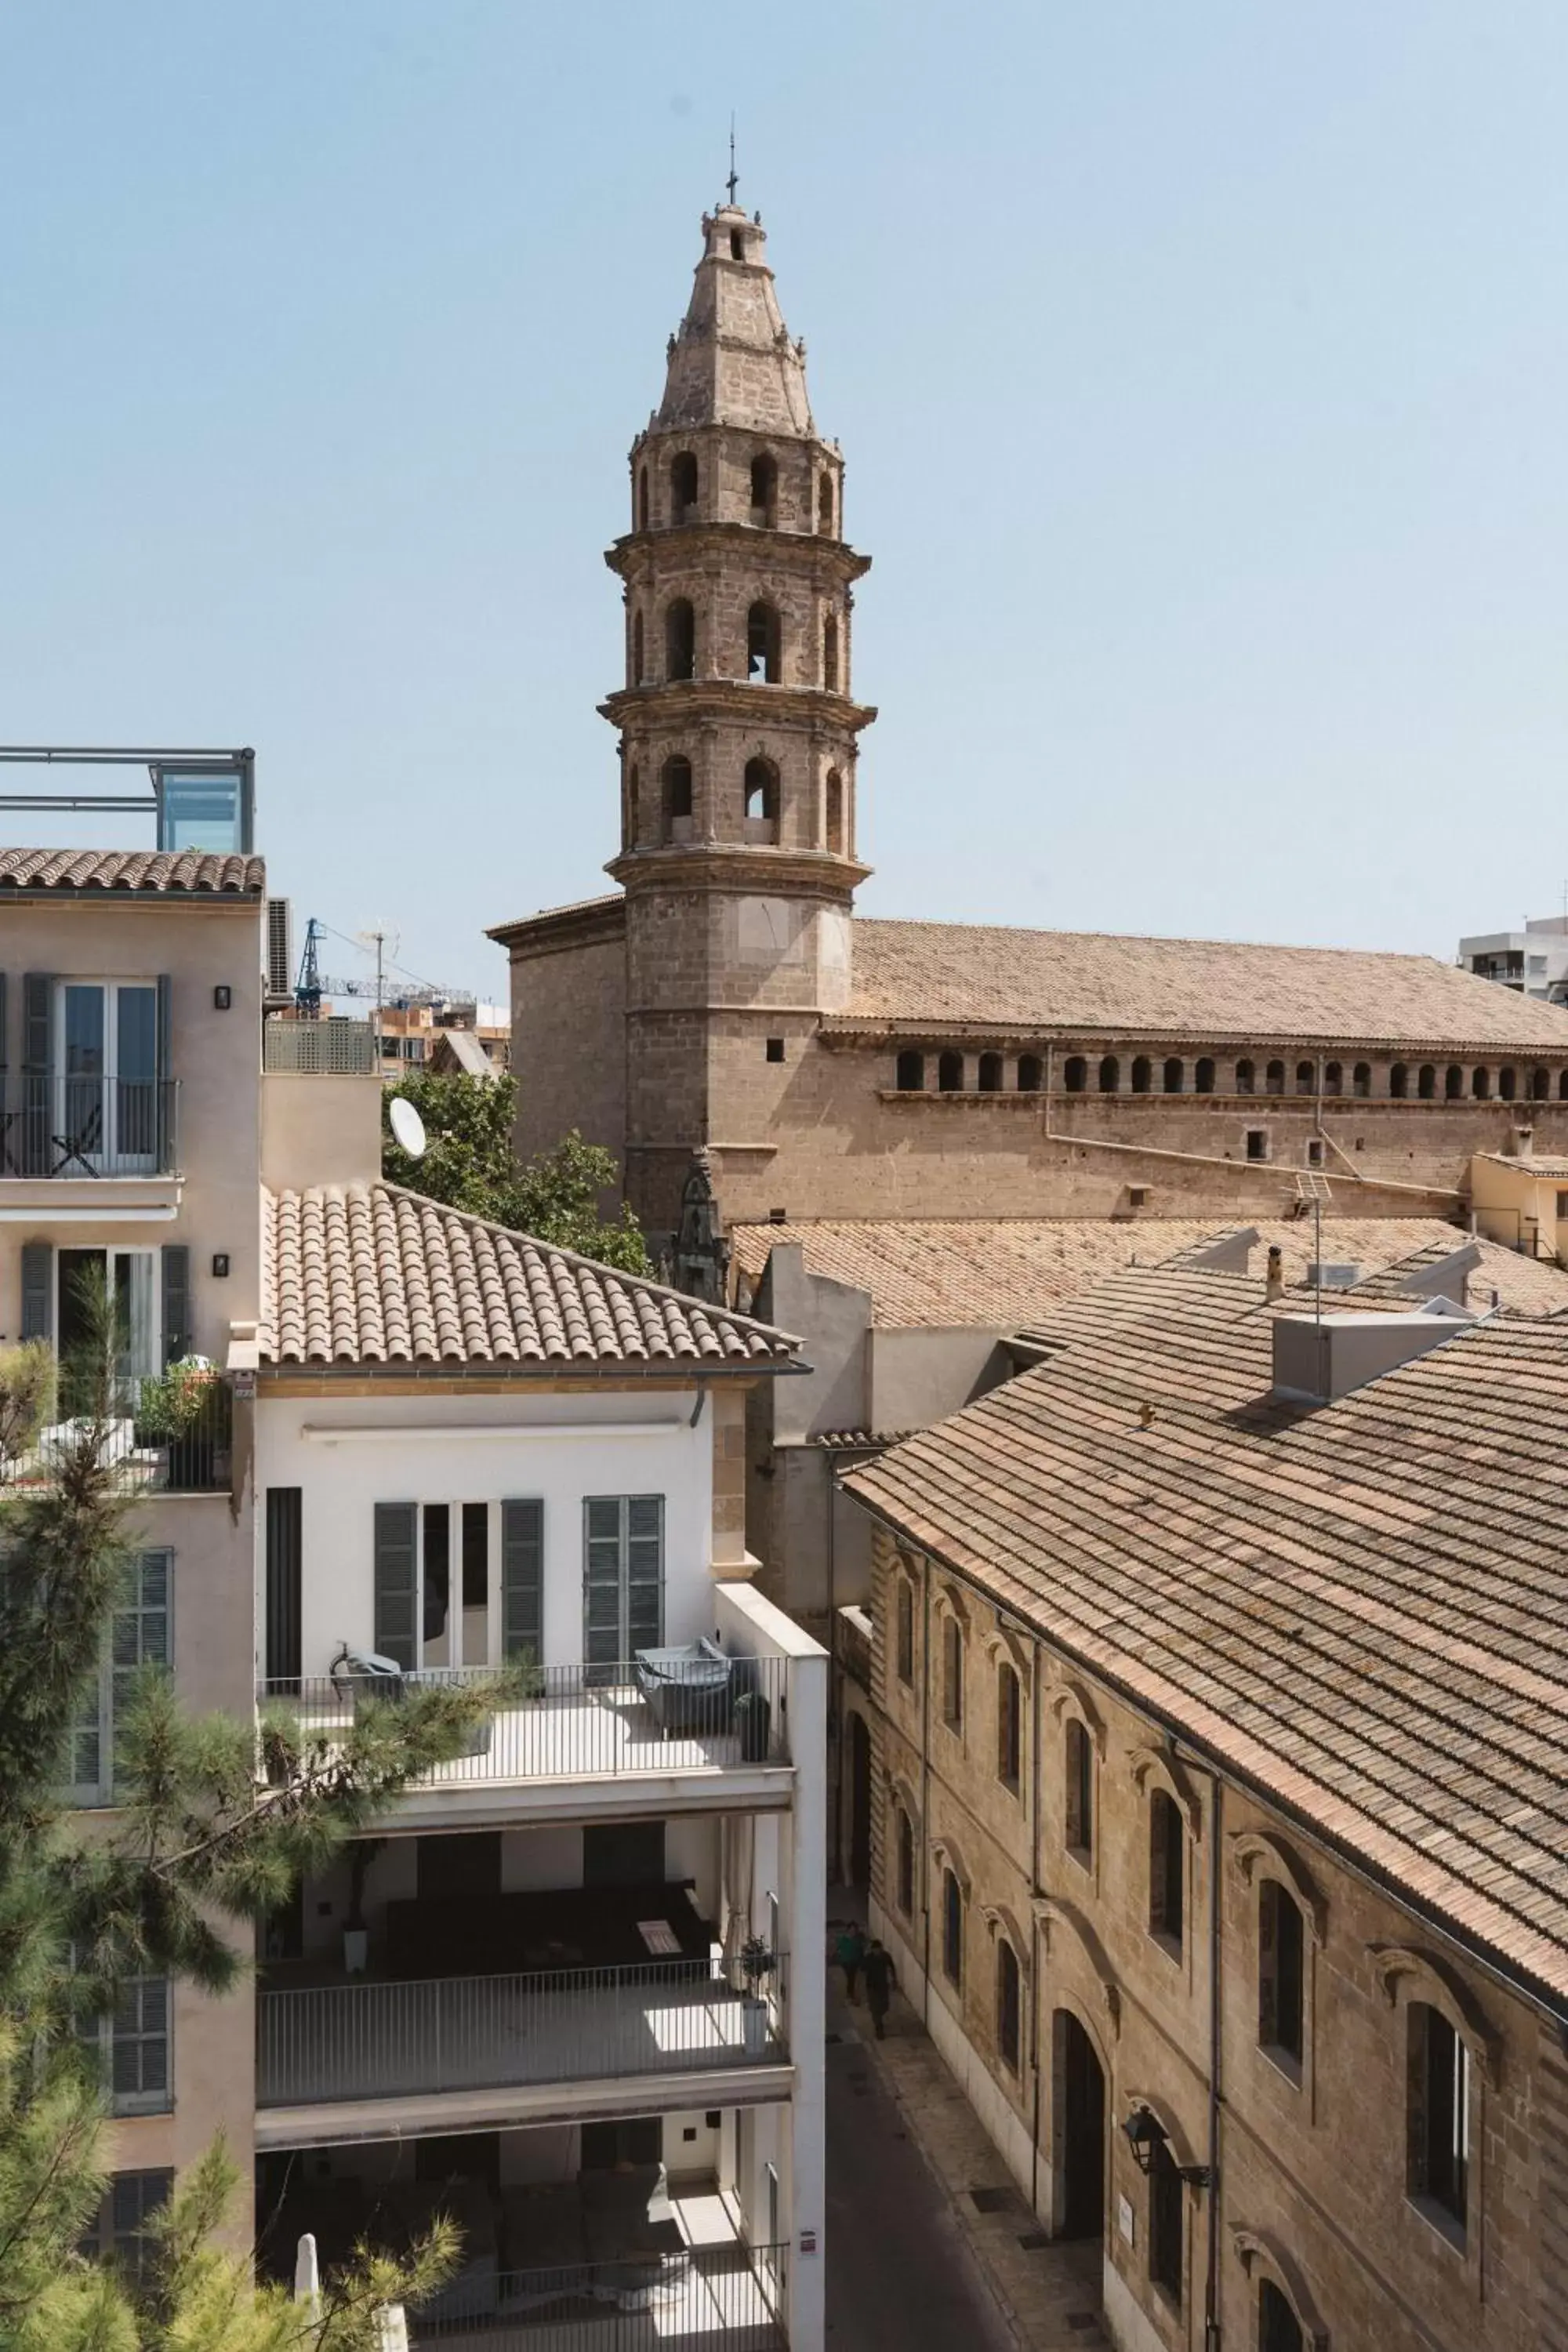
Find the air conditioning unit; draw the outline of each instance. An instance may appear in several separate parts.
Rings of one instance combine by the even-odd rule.
[[[291,908],[289,899],[273,898],[266,900],[266,995],[269,1002],[291,999],[294,986],[294,965]]]

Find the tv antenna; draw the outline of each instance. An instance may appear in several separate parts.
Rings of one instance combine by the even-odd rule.
[[[1296,1198],[1300,1204],[1311,1203],[1313,1213],[1315,1264],[1314,1297],[1315,1351],[1320,1395],[1326,1399],[1328,1386],[1322,1351],[1322,1313],[1323,1264],[1321,1244],[1321,1217],[1324,1202],[1331,1202],[1331,1189],[1328,1179],[1318,1171],[1299,1172],[1295,1177]]]

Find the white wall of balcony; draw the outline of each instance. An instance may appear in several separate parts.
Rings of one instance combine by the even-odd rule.
[[[256,1486],[302,1488],[303,1592],[301,1665],[306,1676],[325,1675],[342,1642],[370,1649],[374,1632],[374,1507],[377,1501],[459,1504],[538,1496],[544,1504],[544,1621],[542,1664],[570,1664],[583,1657],[584,1496],[660,1494],[665,1497],[665,1642],[677,1644],[714,1630],[711,1578],[712,1439],[707,1409],[692,1427],[697,1389],[565,1394],[389,1395],[385,1398],[269,1397],[264,1386],[256,1411]],[[491,1534],[489,1659],[500,1655],[499,1511]],[[265,1588],[264,1563],[258,1559],[258,1605]]]

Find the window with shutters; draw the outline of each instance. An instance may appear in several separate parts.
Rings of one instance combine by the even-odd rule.
[[[22,975],[21,1068],[15,1087],[7,1087],[0,1127],[0,1175],[81,1177],[163,1173],[173,1168],[173,1089],[168,1066],[170,983],[167,977],[113,980],[31,972]]]
[[[147,2230],[154,2215],[168,2203],[173,2191],[174,2171],[169,2168],[115,2172],[79,2245],[79,2252],[89,2261],[111,2262],[132,2287],[140,2287],[149,2273],[154,2243]]]
[[[124,1385],[124,1402],[132,1410],[139,1400],[140,1382],[156,1377],[173,1359],[165,1340],[166,1283],[162,1260],[171,1254],[146,1249],[72,1247],[56,1250],[47,1327],[28,1336],[52,1337],[67,1374],[61,1402],[70,1411],[89,1411],[97,1401],[93,1392],[72,1398],[68,1367],[90,1356],[105,1306],[113,1311],[116,1375]],[[178,1249],[180,1302],[184,1300],[187,1251]],[[187,1334],[172,1332],[167,1335],[181,1355],[187,1351]]]
[[[1304,2047],[1305,1944],[1304,1916],[1299,1905],[1279,1880],[1264,1879],[1259,1891],[1259,1991],[1258,2043],[1291,2079],[1300,2084]]]
[[[1148,2224],[1149,2273],[1151,2282],[1179,2312],[1183,2298],[1184,2235],[1182,2179],[1166,2137],[1157,2133],[1152,2141],[1148,2189],[1149,2203]]]
[[[956,1619],[946,1613],[942,1620],[942,1711],[943,1722],[957,1736],[962,1736],[963,1718],[963,1692],[964,1683],[963,1631]]]
[[[507,1499],[501,1503],[502,1654],[507,1659],[524,1657],[538,1664],[543,1662],[543,1504],[540,1499]]]
[[[480,1665],[490,1663],[490,1595],[494,1580],[491,1563],[497,1553],[492,1505],[486,1502],[381,1503],[374,1507],[374,1649],[407,1670]],[[504,1568],[509,1505],[501,1505],[500,1549]]]
[[[899,1909],[905,1917],[912,1916],[914,1906],[914,1844],[912,1825],[909,1815],[901,1806],[896,1808],[896,1892]]]
[[[1086,1726],[1076,1717],[1068,1717],[1064,1732],[1064,1843],[1068,1853],[1086,1868],[1092,1864],[1094,1832],[1093,1784],[1093,1747]]]
[[[1004,1937],[998,1939],[996,1949],[995,2032],[997,2053],[1006,2069],[1015,2074],[1019,2072],[1021,2047],[1021,1984],[1018,1959],[1010,1943]]]
[[[912,1589],[907,1579],[900,1577],[896,1581],[895,1617],[896,1621],[895,1645],[896,1670],[900,1680],[907,1685],[912,1685],[914,1649],[913,1619],[914,1612]]]
[[[1186,1845],[1184,1829],[1177,1804],[1164,1790],[1155,1790],[1150,1799],[1149,1930],[1152,1936],[1177,1958],[1181,1956],[1184,1931]]]
[[[956,1988],[962,1986],[963,1954],[963,1895],[958,1878],[951,1869],[945,1869],[942,1881],[942,1967],[949,1982]]]
[[[632,1660],[637,1650],[661,1645],[663,1636],[664,1497],[653,1496],[585,1497],[584,1503],[584,1660],[589,1666],[603,1667]]]
[[[997,1777],[1015,1796],[1019,1792],[1021,1782],[1022,1707],[1020,1678],[1012,1664],[1002,1662],[997,1669]]]
[[[173,1667],[173,1553],[167,1549],[149,1549],[132,1556],[110,1621],[96,1683],[86,1694],[69,1736],[68,1784],[72,1802],[81,1806],[109,1805],[115,1800],[116,1753],[123,1721],[140,1677],[148,1669]]]
[[[97,2064],[113,2115],[131,2116],[169,2112],[173,2106],[170,1981],[163,1976],[138,1976],[123,1980],[111,2011],[77,2020],[77,2038]]]

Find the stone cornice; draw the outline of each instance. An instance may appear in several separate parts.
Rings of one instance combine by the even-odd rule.
[[[621,578],[627,579],[643,555],[657,562],[679,548],[684,561],[713,552],[731,563],[739,554],[762,565],[805,569],[847,583],[861,578],[870,569],[872,561],[845,541],[807,531],[787,531],[740,522],[694,521],[626,534],[605,551],[605,564]]]
[[[599,714],[619,729],[628,730],[640,719],[698,726],[719,719],[763,731],[773,726],[795,730],[805,724],[822,734],[856,734],[877,719],[877,707],[858,704],[847,697],[820,688],[780,684],[760,685],[739,679],[707,678],[677,681],[614,690],[598,707]]]
[[[873,870],[856,860],[817,850],[781,848],[771,845],[734,845],[705,841],[625,852],[606,864],[605,869],[631,896],[642,889],[693,889],[700,892],[833,898],[848,909],[853,891]]]
[[[621,896],[552,909],[492,928],[486,935],[510,950],[514,958],[569,950],[611,941],[625,936],[626,903]]]

